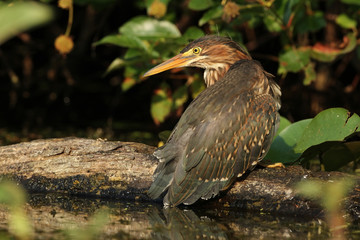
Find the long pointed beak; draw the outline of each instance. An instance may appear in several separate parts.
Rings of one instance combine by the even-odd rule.
[[[194,58],[194,56],[189,55],[187,56],[183,54],[178,54],[172,58],[158,65],[146,72],[143,76],[143,77],[147,77],[170,69],[183,67],[188,66],[188,62]]]

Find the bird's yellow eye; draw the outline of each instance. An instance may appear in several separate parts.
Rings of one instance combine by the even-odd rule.
[[[200,47],[197,47],[193,48],[193,53],[195,54],[199,54],[201,52],[201,48]]]

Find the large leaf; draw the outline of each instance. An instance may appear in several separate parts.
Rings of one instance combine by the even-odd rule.
[[[18,34],[31,28],[45,23],[49,21],[53,18],[53,14],[50,7],[46,5],[34,2],[28,1],[17,1],[10,4],[0,5],[0,45],[12,37]]]
[[[282,116],[280,116],[280,120],[279,127],[275,136],[274,135],[274,140],[279,134],[279,133],[287,127],[291,125],[291,122],[289,120]]]
[[[168,21],[162,21],[151,18],[144,16],[138,16],[133,18],[127,22],[119,28],[120,33],[126,35],[134,36],[145,39],[150,38],[148,39],[155,38],[177,38],[181,36],[181,34],[177,27],[172,23]]]
[[[314,145],[317,145],[326,141],[342,141],[348,136],[357,131],[360,131],[360,118],[356,113],[350,116],[348,110],[341,108],[332,108],[323,111],[316,116],[305,129],[302,135],[295,148],[295,152],[302,153],[308,148]]]
[[[273,162],[291,163],[295,161],[302,154],[294,151],[294,148],[301,137],[306,126],[310,123],[312,119],[304,119],[306,120],[299,121],[292,124],[283,129],[278,135],[273,142],[269,151],[265,158],[269,159]]]
[[[265,158],[269,159],[273,162],[292,163],[300,158],[302,164],[306,164],[313,159],[320,159],[320,161],[326,171],[336,170],[352,161],[357,160],[360,156],[360,117],[356,114],[350,115],[346,109],[340,108],[331,108],[320,113],[313,119],[303,120],[290,125],[283,129],[275,139],[266,157]]]

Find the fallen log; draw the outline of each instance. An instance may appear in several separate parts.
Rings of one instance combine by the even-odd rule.
[[[87,197],[94,197],[129,200],[134,201],[154,201],[149,198],[146,193],[152,181],[152,175],[157,165],[157,161],[151,154],[155,148],[144,144],[128,142],[85,139],[79,138],[54,139],[38,140],[0,147],[0,176],[11,179],[21,184],[31,193],[59,193]],[[300,196],[294,188],[295,184],[306,179],[313,180],[328,181],[338,178],[348,177],[348,174],[337,172],[314,172],[304,169],[300,166],[293,166],[283,169],[256,169],[240,179],[228,191],[217,198],[201,203],[209,206],[236,207],[246,210],[250,210],[285,214],[315,216],[320,216],[324,210],[314,201]],[[346,212],[354,219],[360,219],[360,177],[351,176],[356,182],[355,186],[345,200]]]

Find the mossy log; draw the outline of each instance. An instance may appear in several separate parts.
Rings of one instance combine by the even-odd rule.
[[[0,147],[0,175],[18,182],[28,191],[34,193],[61,193],[70,195],[139,201],[153,201],[146,194],[152,180],[152,175],[157,165],[157,161],[151,154],[155,148],[140,143],[72,138],[38,140]],[[201,205],[229,207],[239,207],[245,210],[251,210],[284,214],[318,216],[322,214],[322,209],[315,201],[299,196],[294,187],[295,183],[308,179],[326,181],[330,181],[337,178],[343,178],[350,175],[338,172],[313,172],[306,170],[299,166],[292,166],[284,169],[257,168],[238,180],[229,190],[213,200],[201,202]],[[356,184],[345,200],[345,207],[348,214],[354,219],[360,219],[360,177],[350,176],[355,179]],[[161,198],[154,202],[161,202]]]

